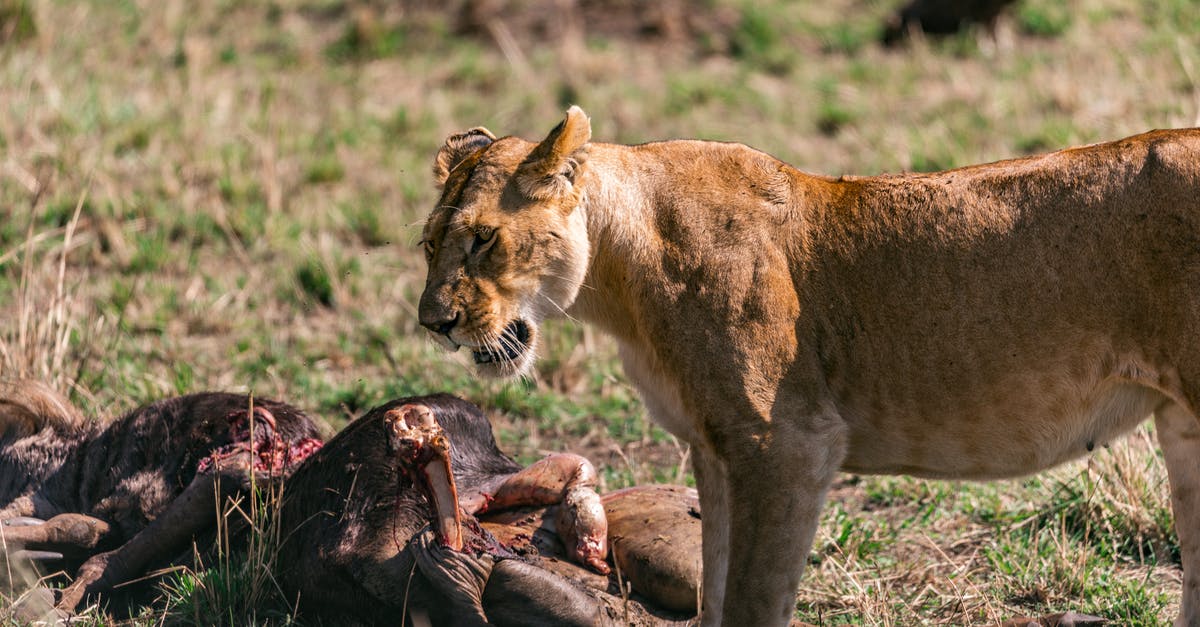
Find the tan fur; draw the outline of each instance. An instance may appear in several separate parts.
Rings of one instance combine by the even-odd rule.
[[[512,137],[478,143],[461,167],[446,169],[442,199],[424,229],[430,273],[420,306],[421,321],[450,349],[463,345],[483,354],[508,344],[507,359],[480,364],[483,375],[518,375],[531,365],[539,321],[560,311],[603,328],[617,340],[623,364],[654,418],[692,445],[704,517],[704,624],[757,625],[786,623],[827,487],[837,470],[981,479],[1027,474],[1081,456],[1157,412],[1183,546],[1184,593],[1178,625],[1200,625],[1200,422],[1200,130],[1157,131],[1119,141],[939,173],[838,178],[809,175],[744,145],[675,140],[632,147],[591,143],[587,116],[576,107],[540,145]],[[526,345],[513,347],[520,319],[530,328]]]
[[[23,379],[15,380],[0,380],[0,437],[23,437],[47,427],[63,431],[74,432],[84,425],[84,417],[67,399],[45,384],[38,381]]]

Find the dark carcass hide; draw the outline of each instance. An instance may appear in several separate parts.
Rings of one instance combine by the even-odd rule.
[[[700,557],[700,531],[695,491],[660,486],[627,490],[601,499],[591,490],[596,475],[585,459],[574,455],[553,455],[524,469],[498,449],[488,420],[476,406],[445,394],[391,401],[353,422],[298,468],[286,483],[280,522],[287,538],[279,553],[278,579],[306,611],[347,622],[400,624],[406,617],[423,616],[434,624],[563,625],[627,624],[656,625],[687,623],[695,613]],[[633,580],[633,592],[620,593],[616,572],[605,559],[611,541],[623,581]]]
[[[76,576],[58,604],[69,610],[86,594],[108,590],[115,585],[144,574],[145,567],[183,552],[193,537],[214,523],[215,477],[223,467],[239,466],[241,473],[231,473],[222,490],[231,493],[241,490],[249,467],[265,477],[283,474],[320,445],[320,433],[315,423],[300,410],[280,402],[227,393],[200,393],[153,402],[108,423],[85,419],[70,403],[42,383],[24,380],[0,384],[0,535],[7,557],[21,554],[62,559],[56,566]]]

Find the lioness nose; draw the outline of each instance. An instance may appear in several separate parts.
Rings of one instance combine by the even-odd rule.
[[[459,320],[459,312],[454,312],[453,317],[448,319],[423,319],[420,321],[421,325],[438,334],[447,335],[455,327]]]

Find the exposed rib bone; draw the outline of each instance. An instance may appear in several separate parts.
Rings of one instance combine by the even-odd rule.
[[[439,541],[458,552],[464,547],[457,491],[451,467],[450,444],[444,432],[434,419],[431,411],[423,405],[409,404],[388,411],[384,416],[390,431],[390,443],[413,482],[426,496],[435,511],[435,522]]]

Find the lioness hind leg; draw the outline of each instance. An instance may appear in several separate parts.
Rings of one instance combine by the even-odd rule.
[[[1156,430],[1165,459],[1171,491],[1176,530],[1179,537],[1184,575],[1180,614],[1175,623],[1175,627],[1200,627],[1200,419],[1187,409],[1176,403],[1171,403],[1155,413]]]

